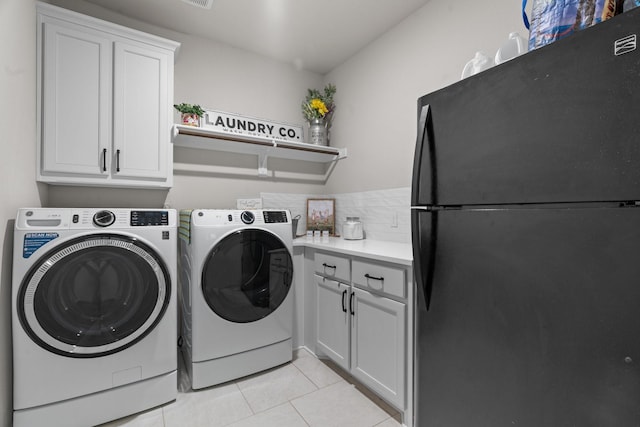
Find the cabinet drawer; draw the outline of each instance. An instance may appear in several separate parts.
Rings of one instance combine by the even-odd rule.
[[[406,299],[406,291],[405,270],[401,268],[397,268],[370,263],[357,260],[354,260],[352,265],[353,273],[353,283],[361,288],[375,290]]]
[[[322,276],[332,278],[344,282],[350,282],[350,262],[348,258],[328,254],[320,252],[315,252],[315,272]]]

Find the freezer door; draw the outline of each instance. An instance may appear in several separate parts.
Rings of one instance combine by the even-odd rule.
[[[421,98],[418,103],[419,126],[414,167],[413,205],[437,204],[450,205],[631,200],[640,200],[640,121],[637,114],[640,103],[640,50],[628,50],[640,28],[640,7],[500,65]]]
[[[423,252],[416,261],[430,270],[432,284],[419,287],[418,292],[430,291],[428,310],[422,305],[417,309],[416,392],[417,425],[433,427],[558,426],[640,426],[640,220],[640,208],[587,209],[464,210],[416,213],[418,222],[428,229],[437,224],[436,239],[423,232]]]

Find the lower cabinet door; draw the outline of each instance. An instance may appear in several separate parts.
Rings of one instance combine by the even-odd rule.
[[[349,370],[349,316],[349,298],[350,286],[315,274],[315,279],[317,286],[317,350],[324,354],[345,370]]]
[[[387,401],[399,408],[403,408],[405,404],[406,372],[406,331],[405,327],[406,309],[406,304],[382,297],[354,287],[351,304],[353,308],[351,347],[351,374],[376,392]]]

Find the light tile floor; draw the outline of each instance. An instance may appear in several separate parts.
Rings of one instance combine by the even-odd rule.
[[[303,349],[296,351],[292,362],[239,380],[197,391],[190,390],[188,377],[181,368],[179,372],[179,391],[176,401],[152,410],[104,424],[100,427],[271,427],[345,427],[401,427],[400,414],[332,365],[324,362]]]

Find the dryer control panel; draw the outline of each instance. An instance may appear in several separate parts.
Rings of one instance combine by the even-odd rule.
[[[286,223],[287,221],[287,215],[286,211],[263,211],[264,218],[264,222],[267,223]]]
[[[244,225],[261,226],[267,224],[286,224],[291,222],[290,213],[286,210],[271,209],[243,210],[237,210],[197,209],[190,212],[191,223],[195,225],[206,226],[211,226]]]

